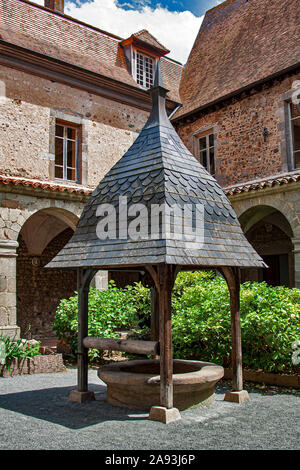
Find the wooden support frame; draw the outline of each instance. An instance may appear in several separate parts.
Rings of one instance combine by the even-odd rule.
[[[176,276],[179,271],[177,266],[165,264],[161,264],[156,266],[146,265],[146,268],[150,274],[154,282],[155,286],[152,292],[152,329],[151,327],[152,338],[159,336],[160,350],[160,406],[167,409],[173,408],[173,366],[172,343],[171,308],[171,296]],[[158,312],[158,323],[157,320],[157,310]]]
[[[160,405],[168,409],[173,408],[173,367],[172,344],[171,312],[171,296],[174,283],[174,278],[173,265],[158,265],[159,297],[159,335],[161,348],[160,353]]]
[[[70,401],[81,402],[94,399],[94,393],[88,390],[88,349],[84,346],[83,341],[88,334],[88,298],[90,283],[97,270],[91,269],[78,269],[77,272],[78,307],[78,346],[77,361],[78,365],[77,376],[77,390],[71,391],[69,398]]]
[[[230,297],[231,319],[231,330],[232,352],[232,369],[233,373],[232,382],[232,388],[233,392],[229,392],[225,397],[226,400],[239,402],[244,401],[249,398],[247,392],[243,391],[242,352],[241,331],[240,322],[240,269],[233,267],[224,267],[220,269],[226,281],[228,286]]]

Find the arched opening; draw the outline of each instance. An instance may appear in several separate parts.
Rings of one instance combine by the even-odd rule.
[[[76,271],[56,269],[44,269],[45,265],[50,262],[69,240],[73,234],[77,221],[77,217],[67,211],[51,208],[36,212],[26,221],[21,230],[18,237],[19,247],[17,251],[17,320],[21,330],[21,335],[43,340],[55,338],[55,333],[52,329],[56,308],[61,299],[71,297],[76,289]]]
[[[247,239],[264,260],[269,267],[265,269],[255,269],[243,270],[242,279],[243,282],[247,280],[264,281],[273,286],[282,285],[289,287],[294,287],[294,270],[293,247],[292,243],[293,233],[290,224],[284,215],[276,209],[270,206],[261,205],[253,207],[241,215],[240,222]]]

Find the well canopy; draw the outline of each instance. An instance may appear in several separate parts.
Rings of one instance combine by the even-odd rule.
[[[83,211],[74,234],[68,243],[47,266],[53,268],[96,268],[103,269],[163,263],[186,266],[209,267],[265,267],[264,262],[249,243],[243,233],[236,215],[229,201],[218,183],[193,156],[180,139],[166,114],[165,103],[166,90],[163,85],[158,61],[154,85],[150,90],[153,106],[148,121],[131,147],[105,176],[91,195]]]

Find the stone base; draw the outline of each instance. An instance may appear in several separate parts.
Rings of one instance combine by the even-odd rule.
[[[69,395],[69,401],[73,402],[82,403],[86,401],[96,400],[95,399],[94,391],[93,393],[92,391],[81,392],[77,390],[72,390]]]
[[[241,390],[243,391],[234,391],[226,392],[225,396],[224,401],[227,401],[237,403],[242,403],[250,399],[247,391],[245,390]]]
[[[163,423],[167,424],[173,421],[175,421],[181,419],[180,411],[176,408],[172,408],[168,409],[164,407],[158,406],[152,406],[150,412],[149,417],[148,419],[162,422]]]

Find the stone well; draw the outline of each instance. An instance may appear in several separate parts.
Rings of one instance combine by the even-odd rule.
[[[109,364],[104,366],[98,370],[98,375],[101,380],[107,384],[107,402],[113,405],[123,407],[134,409],[145,410],[160,404],[160,364],[159,360],[133,360],[124,362]],[[213,403],[214,399],[214,387],[217,381],[223,377],[224,373],[224,368],[212,363],[196,361],[182,360],[173,360],[173,386],[174,406],[181,410],[197,405],[207,406]]]

